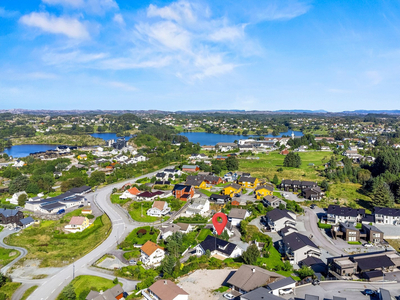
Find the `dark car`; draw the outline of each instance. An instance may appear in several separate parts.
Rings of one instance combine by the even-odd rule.
[[[313,280],[312,284],[315,286],[320,284],[320,281],[316,279],[317,280]]]
[[[79,205],[79,208],[84,207],[83,203],[82,205]]]
[[[316,206],[316,204],[313,204],[309,207],[312,209],[314,209]]]
[[[369,289],[365,289],[364,292],[365,295],[375,295],[378,293],[376,291]]]

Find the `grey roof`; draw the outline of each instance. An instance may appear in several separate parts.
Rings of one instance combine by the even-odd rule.
[[[26,218],[24,218],[18,221],[24,226],[25,225],[31,224],[30,223],[34,222],[34,219],[30,216]]]
[[[272,196],[268,195],[264,197],[264,200],[269,201],[267,202],[272,203],[276,201],[280,201],[284,203],[285,203],[284,201],[276,196]]]
[[[289,212],[288,214],[288,210],[281,210],[276,208],[271,211],[270,211],[266,214],[267,218],[273,221],[276,221],[284,218],[288,218],[292,220],[294,220],[292,216],[290,216]]]
[[[86,298],[86,300],[114,300],[118,299],[116,297],[124,293],[122,287],[118,284],[112,288],[105,291],[101,294],[99,292],[91,291]]]
[[[384,268],[395,266],[393,262],[389,257],[385,255],[380,255],[382,256],[376,256],[372,258],[374,259],[368,258],[362,258],[354,257],[353,260],[358,263],[358,267],[361,271],[366,270],[373,270],[379,268],[386,267]]]
[[[241,185],[234,183],[232,183],[228,185],[224,188],[232,187],[237,190],[241,188]]]
[[[41,205],[41,208],[46,210],[48,211],[53,210],[57,208],[61,208],[66,206],[65,205],[60,203],[61,202],[54,202],[56,203],[51,203],[43,205]]]
[[[339,216],[346,216],[353,217],[357,217],[357,215],[364,215],[365,213],[365,209],[355,209],[348,207],[340,207],[340,205],[329,205],[327,212],[327,214],[331,214]]]
[[[242,219],[242,221],[245,217],[247,212],[248,211],[244,209],[232,208],[228,216],[229,218]]]
[[[10,209],[0,208],[0,214],[2,214],[5,218],[9,217],[17,215],[17,214],[19,211],[15,209]]]
[[[298,250],[306,246],[308,246],[312,247],[316,249],[319,249],[308,237],[297,232],[294,232],[290,234],[282,237],[283,242],[288,246],[294,251]]]
[[[381,214],[387,216],[400,216],[400,209],[389,208],[387,207],[374,207],[374,214]]]
[[[313,295],[305,294],[305,300],[319,300],[319,296]]]
[[[283,276],[279,274],[263,269],[257,266],[249,265],[242,265],[228,281],[227,283],[234,286],[239,288],[247,292],[251,291],[259,287],[265,286],[279,279],[283,278]]]
[[[307,266],[311,266],[317,264],[325,264],[320,258],[312,257],[314,256],[310,256],[305,259],[299,262],[299,264],[303,264]]]
[[[281,288],[282,288],[291,284],[296,283],[296,281],[291,277],[288,277],[281,279],[272,283],[267,286],[269,289],[274,290]]]
[[[345,300],[347,299],[343,297],[333,296],[333,300]]]
[[[382,231],[375,226],[366,224],[363,224],[363,228],[364,227],[371,231],[375,231],[378,232],[383,233]]]
[[[251,177],[242,177],[238,180],[241,182],[248,182],[253,183],[255,182],[257,178]]]
[[[380,288],[380,299],[383,300],[390,300],[392,299],[391,296],[390,292],[388,290]]]
[[[260,287],[250,292],[243,295],[241,295],[240,299],[243,300],[281,300],[284,298],[279,297],[269,293],[269,291],[265,288],[264,287]]]

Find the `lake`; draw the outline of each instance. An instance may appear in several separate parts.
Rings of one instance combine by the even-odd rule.
[[[185,136],[191,141],[189,142],[198,143],[201,145],[215,145],[220,142],[233,142],[240,139],[248,139],[255,136],[247,135],[249,136],[239,135],[229,135],[219,134],[200,132],[183,132],[179,134]],[[271,134],[262,136],[266,137],[281,137],[284,135],[291,137],[292,131],[288,131],[279,134],[278,136],[274,136]],[[295,136],[303,136],[303,133],[300,131],[293,131]]]
[[[59,145],[38,144],[25,144],[23,145],[16,145],[9,148],[4,148],[4,153],[8,154],[10,156],[19,158],[20,157],[24,157],[29,156],[30,153],[32,153],[50,150],[54,150]]]

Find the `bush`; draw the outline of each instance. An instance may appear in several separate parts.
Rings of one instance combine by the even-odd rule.
[[[318,225],[318,227],[322,229],[331,229],[332,227],[332,225],[328,224],[321,223],[319,220]]]
[[[96,217],[94,215],[90,214],[89,213],[86,217],[89,219],[93,219]]]

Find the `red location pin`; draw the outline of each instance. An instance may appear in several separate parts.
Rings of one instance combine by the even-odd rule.
[[[221,212],[214,214],[214,215],[212,219],[213,224],[216,231],[217,231],[218,235],[221,235],[228,221],[226,214],[225,214]],[[218,222],[218,218],[220,218],[222,219],[222,223]]]

